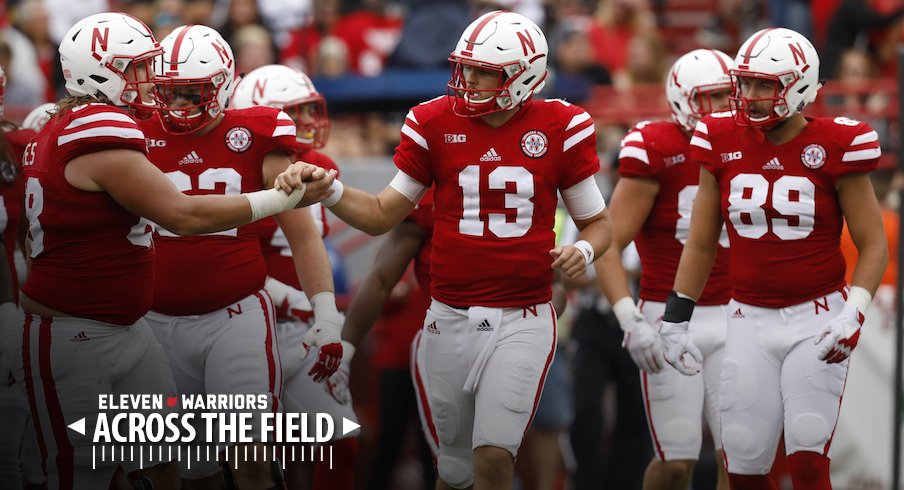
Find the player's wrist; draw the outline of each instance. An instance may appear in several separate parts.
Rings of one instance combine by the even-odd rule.
[[[691,318],[696,302],[685,295],[672,290],[667,298],[665,312],[662,319],[664,322],[677,323],[689,322]]]
[[[858,286],[852,286],[849,293],[846,301],[846,305],[855,308],[862,313],[865,313],[869,306],[872,300],[872,296],[865,288]]]
[[[338,203],[342,197],[344,193],[344,185],[337,178],[331,183],[330,189],[333,190],[333,194],[326,198],[321,201],[324,206],[328,208]]]
[[[619,323],[622,330],[626,331],[630,330],[633,324],[634,313],[636,306],[633,300],[629,295],[617,301],[612,305],[612,309]]]
[[[356,351],[356,347],[350,342],[346,340],[341,340],[342,348],[343,348],[341,361],[345,363],[350,363]]]
[[[335,296],[333,292],[328,291],[324,291],[314,295],[310,300],[314,314],[315,322],[324,322],[332,326],[335,326],[338,331],[341,328],[338,322],[339,317],[338,310],[335,303]]]
[[[302,198],[306,188],[301,189],[295,189],[290,195],[284,192],[275,188],[242,194],[248,201],[250,205],[252,214],[251,221],[256,221],[294,208]]]
[[[572,245],[576,248],[581,252],[585,260],[585,265],[590,265],[594,260],[595,254],[594,250],[592,246],[588,241],[584,240],[579,240]]]

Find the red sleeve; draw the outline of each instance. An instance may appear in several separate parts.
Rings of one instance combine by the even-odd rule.
[[[835,140],[841,147],[842,152],[840,161],[832,167],[831,172],[835,179],[849,174],[873,172],[877,167],[881,153],[878,134],[868,123],[858,122],[855,127],[851,124],[857,122],[844,118],[835,118],[834,122],[843,129]]]
[[[275,124],[270,136],[272,147],[271,151],[282,151],[290,155],[294,154],[297,147],[296,132],[296,126],[290,117],[284,111],[279,110],[276,115]]]
[[[129,149],[147,153],[145,137],[137,122],[126,112],[113,106],[104,104],[90,104],[73,110],[69,117],[68,124],[60,131],[55,143],[59,154],[58,162],[65,163],[81,155],[112,149]]]
[[[655,168],[651,163],[644,135],[641,129],[642,125],[638,125],[626,134],[621,142],[618,158],[618,171],[621,177],[656,179],[659,169]]]
[[[411,221],[424,230],[428,232],[432,231],[434,220],[434,188],[431,187],[417,204],[406,219]]]
[[[708,123],[712,121],[711,116],[708,116],[697,123],[694,134],[691,139],[690,144],[690,160],[706,168],[709,172],[715,176],[717,171],[719,162],[711,144]]]
[[[37,134],[34,130],[25,128],[8,132],[5,135],[10,146],[10,152],[15,162],[21,164],[23,154],[25,148],[31,140]]]
[[[418,121],[413,108],[407,115],[401,130],[401,140],[395,151],[394,162],[401,171],[428,187],[433,185],[433,177],[429,167],[430,157],[428,139],[424,136],[428,133]]]
[[[596,145],[595,123],[587,112],[577,106],[570,106],[578,111],[572,115],[564,131],[563,153],[566,161],[570,162],[560,184],[560,189],[567,189],[591,176],[595,175],[600,169],[600,165]]]

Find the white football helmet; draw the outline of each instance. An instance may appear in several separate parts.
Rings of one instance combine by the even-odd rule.
[[[293,119],[297,128],[297,141],[303,148],[322,148],[327,141],[330,128],[325,99],[316,89],[309,77],[303,73],[283,65],[267,65],[258,68],[247,74],[236,86],[230,107],[238,109],[256,106],[267,106],[282,109]]]
[[[214,29],[201,25],[187,25],[176,28],[161,41],[164,53],[162,62],[157,66],[158,80],[157,87],[162,106],[161,112],[165,127],[169,132],[187,134],[200,130],[221,115],[228,105],[235,83],[235,60],[231,47]]]
[[[729,71],[734,61],[726,54],[718,50],[704,49],[697,49],[683,55],[671,67],[666,82],[666,93],[674,121],[689,131],[693,131],[698,120],[714,111],[712,94],[719,91],[729,92],[732,87]]]
[[[25,118],[23,122],[23,128],[31,129],[35,131],[39,131],[47,123],[56,107],[56,103],[44,103],[31,111]]]
[[[60,58],[66,89],[70,95],[95,97],[104,96],[117,106],[129,106],[143,109],[156,108],[157,104],[152,95],[145,100],[140,94],[142,86],[153,82],[155,64],[163,52],[148,26],[135,17],[120,13],[108,12],[89,16],[76,23],[65,35],[59,47]],[[137,72],[128,76],[134,80],[128,81],[126,71],[132,66]]]
[[[543,88],[547,75],[548,46],[544,34],[536,24],[522,15],[505,11],[492,11],[478,18],[466,28],[450,58],[452,75],[446,89],[454,112],[461,116],[472,117],[515,108],[529,99]],[[465,71],[474,68],[498,73],[499,82],[492,95],[484,95],[489,91],[469,88]]]
[[[742,125],[752,126],[773,127],[781,121],[803,110],[805,106],[813,102],[821,85],[819,78],[819,56],[812,44],[805,36],[786,28],[768,28],[755,33],[741,47],[735,59],[735,66],[731,71],[734,95],[730,98],[736,121]],[[743,96],[738,78],[755,78],[777,81],[773,96],[753,99]],[[772,101],[772,112],[768,115],[755,118],[748,113],[749,103],[756,101]]]

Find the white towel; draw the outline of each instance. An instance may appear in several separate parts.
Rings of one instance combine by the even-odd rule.
[[[503,308],[491,308],[477,306],[468,308],[468,327],[471,345],[484,343],[472,365],[462,390],[469,394],[475,394],[483,369],[496,347],[500,333],[503,313]]]

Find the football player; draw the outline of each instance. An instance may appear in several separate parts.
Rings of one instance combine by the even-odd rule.
[[[234,110],[262,105],[280,109],[291,117],[296,126],[295,159],[311,163],[327,170],[339,170],[332,159],[318,151],[327,141],[330,127],[325,100],[305,74],[282,65],[267,65],[251,71],[239,82],[232,97],[231,106]],[[254,224],[268,273],[266,288],[274,301],[277,313],[277,339],[281,352],[293,352],[302,343],[315,318],[310,303],[302,290],[289,242],[275,219],[269,218]],[[303,360],[297,355],[281,355],[283,378],[283,401],[287,410],[302,413],[330,413],[334,421],[340,421],[343,417],[357,422],[347,387],[348,367],[355,347],[343,341],[342,361],[338,370],[320,386],[308,375],[315,367],[315,356],[309,356]],[[357,453],[357,436],[360,431],[356,430],[345,434],[338,430],[328,446],[334,457],[332,470],[326,461],[284,461],[286,482],[292,488],[351,490],[354,486],[354,469]],[[320,236],[325,237],[329,232],[324,207],[318,202],[308,208]]]
[[[731,85],[729,73],[733,60],[721,51],[697,49],[682,56],[671,67],[666,84],[666,93],[672,113],[672,121],[640,122],[622,139],[618,169],[620,176],[610,202],[613,225],[613,245],[596,264],[600,283],[611,304],[625,335],[623,344],[640,370],[646,412],[655,454],[644,475],[644,488],[650,490],[687,489],[702,443],[702,422],[704,418],[717,444],[717,461],[721,465],[717,406],[719,374],[723,351],[726,325],[725,307],[730,298],[727,249],[719,246],[716,260],[688,332],[704,355],[703,376],[685,377],[664,361],[658,327],[690,223],[692,205],[698,185],[699,165],[690,161],[690,139],[697,121],[709,113],[727,110]],[[640,307],[634,304],[619,254],[633,239],[643,262],[640,284]],[[719,472],[719,490],[728,490],[724,469]]]
[[[164,226],[157,230],[153,305],[147,319],[169,359],[178,390],[183,394],[243,394],[268,395],[270,404],[257,410],[280,412],[283,378],[276,338],[274,305],[264,289],[267,269],[254,228],[238,228],[192,237],[179,237]],[[183,192],[190,195],[235,194],[271,187],[275,177],[292,163],[296,146],[296,128],[291,118],[279,109],[261,106],[226,111],[235,83],[235,61],[231,48],[215,30],[200,24],[179,27],[161,41],[164,54],[158,69],[157,89],[162,106],[157,116],[140,122],[144,133],[149,140],[148,158]],[[340,322],[333,292],[332,273],[324,245],[308,210],[300,209],[274,215],[296,259],[287,265],[296,271],[316,315],[305,346],[321,350],[313,368],[327,376],[335,371],[341,357]],[[253,451],[270,454],[268,441],[261,441],[260,418],[254,417],[253,443],[246,446],[248,456],[228,459],[237,488],[270,488],[276,485],[270,470],[273,458],[252,458]],[[179,466],[183,476],[191,488],[219,488],[223,485],[219,462],[203,453]],[[285,355],[303,358],[301,338]]]
[[[608,212],[593,176],[598,170],[594,122],[584,109],[560,100],[530,100],[546,83],[548,48],[544,34],[532,21],[518,14],[495,10],[480,17],[465,29],[451,57],[452,75],[447,94],[414,107],[406,117],[395,159],[400,172],[377,197],[335,182],[334,193],[323,202],[341,219],[370,234],[383,234],[405,218],[431,185],[435,185],[435,221],[431,255],[431,297],[418,355],[432,425],[439,441],[438,470],[443,487],[511,488],[516,453],[531,420],[555,349],[556,316],[550,303],[553,267],[578,277],[610,243]],[[555,246],[553,226],[558,191],[582,233],[574,245]],[[291,171],[277,181],[286,191],[299,184]]]
[[[133,114],[144,116],[158,107],[154,95],[154,64],[163,52],[147,26],[133,17],[117,13],[101,13],[80,20],[66,34],[59,50],[69,96],[60,102],[56,113],[25,149],[22,160],[26,185],[25,213],[28,221],[27,248],[33,262],[21,295],[25,315],[16,322],[22,331],[13,362],[17,380],[26,390],[50,489],[107,489],[118,466],[157,489],[177,489],[181,487],[176,465],[151,458],[150,447],[132,445],[135,456],[124,462],[100,458],[92,462],[92,434],[81,435],[65,425],[86,417],[86,427],[96,426],[99,395],[133,393],[176,394],[176,388],[164,353],[144,319],[152,302],[154,255],[150,221],[182,235],[223,231],[322,198],[332,179],[328,175],[315,175],[307,168],[297,168],[291,178],[318,179],[305,186],[307,192],[289,195],[276,189],[226,196],[186,196],[146,158],[147,141]],[[111,450],[126,446],[110,443]],[[165,407],[164,413],[178,409]]]
[[[815,100],[819,87],[819,55],[806,37],[786,28],[768,28],[755,33],[740,47],[732,71],[731,111],[709,115],[698,123],[691,141],[691,160],[702,165],[690,231],[666,306],[660,331],[666,360],[683,372],[695,372],[703,358],[687,326],[715,258],[724,218],[730,241],[730,281],[732,291],[719,392],[721,435],[731,489],[777,488],[768,475],[782,432],[794,489],[830,489],[829,471],[831,443],[843,393],[850,355],[857,344],[864,314],[885,270],[888,254],[880,210],[868,176],[881,154],[877,133],[867,124],[842,117],[808,118],[801,111]],[[845,264],[838,245],[844,220],[860,253],[850,287],[845,283]]]

